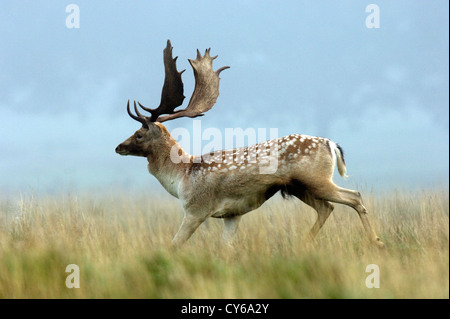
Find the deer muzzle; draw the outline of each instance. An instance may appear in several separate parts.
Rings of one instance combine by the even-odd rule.
[[[116,147],[115,152],[121,155],[127,155],[130,153],[125,149],[124,148],[122,144],[120,144]]]

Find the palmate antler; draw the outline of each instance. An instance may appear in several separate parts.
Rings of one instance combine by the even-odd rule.
[[[188,59],[193,69],[195,80],[195,88],[188,105],[184,110],[174,110],[183,103],[184,97],[183,92],[184,90],[181,75],[185,70],[178,72],[176,68],[176,63],[177,57],[173,58],[172,53],[173,47],[168,39],[167,45],[163,52],[165,71],[165,79],[162,91],[160,105],[155,109],[148,108],[138,103],[141,108],[152,115],[147,117],[139,113],[135,102],[134,107],[137,116],[132,114],[128,102],[127,107],[127,111],[132,118],[140,122],[146,127],[148,122],[162,122],[181,117],[190,117],[192,118],[205,115],[203,113],[211,109],[216,102],[219,92],[219,76],[220,72],[230,67],[226,66],[214,71],[213,68],[213,61],[218,56],[210,57],[210,49],[206,50],[203,57],[197,49],[197,56],[195,60]]]

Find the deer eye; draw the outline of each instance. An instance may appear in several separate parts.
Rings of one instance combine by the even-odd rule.
[[[141,135],[143,134],[137,133],[136,135],[136,139],[142,139],[143,136]]]

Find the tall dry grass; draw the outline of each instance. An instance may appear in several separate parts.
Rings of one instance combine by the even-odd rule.
[[[287,201],[277,197],[264,204],[261,208],[244,216],[239,228],[234,249],[226,248],[221,241],[222,220],[211,219],[204,223],[182,249],[173,252],[170,243],[181,222],[183,212],[178,202],[167,196],[144,197],[115,195],[97,197],[72,195],[42,198],[25,197],[17,201],[0,200],[0,298],[449,298],[449,198],[447,190],[430,190],[420,192],[397,192],[384,195],[365,195],[365,203],[371,215],[372,223],[387,247],[387,251],[379,251],[368,242],[357,214],[349,208],[339,205],[320,232],[314,244],[305,244],[305,238],[316,217],[312,209],[295,199]],[[80,288],[67,289],[65,282],[68,275],[65,271],[68,264],[77,264],[80,270]],[[367,288],[365,283],[367,275],[366,266],[370,264],[377,264],[380,270],[380,288]]]

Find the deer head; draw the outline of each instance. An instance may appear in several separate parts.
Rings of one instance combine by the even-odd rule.
[[[134,110],[136,115],[131,112],[129,100],[127,104],[127,111],[130,117],[142,124],[141,128],[135,132],[132,136],[115,148],[117,153],[121,155],[148,156],[153,152],[155,152],[163,146],[171,146],[174,142],[166,128],[160,123],[170,120],[182,117],[188,117],[193,118],[204,115],[204,113],[211,109],[216,102],[219,92],[219,76],[220,72],[230,67],[226,66],[214,71],[212,65],[214,60],[218,56],[210,57],[210,49],[206,50],[203,57],[197,49],[197,56],[195,60],[188,59],[189,62],[193,69],[195,80],[195,88],[188,105],[185,109],[179,110],[174,110],[182,104],[185,97],[183,94],[184,90],[181,76],[184,71],[178,72],[176,65],[177,57],[173,58],[172,53],[173,48],[169,39],[166,47],[163,51],[163,56],[165,71],[165,78],[161,96],[161,101],[159,106],[155,109],[147,108],[138,102],[139,106],[145,111],[150,113],[150,116],[141,115],[134,101]]]

